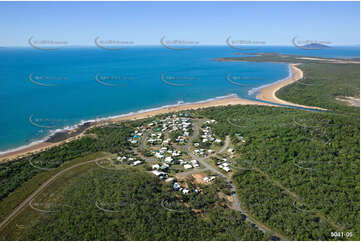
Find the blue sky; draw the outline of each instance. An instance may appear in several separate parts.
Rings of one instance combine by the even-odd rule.
[[[99,36],[104,39],[132,41],[138,45],[159,45],[160,38],[164,36],[168,39],[187,40],[198,41],[202,44],[224,45],[227,37],[232,35],[232,39],[240,40],[264,41],[270,45],[291,45],[291,39],[295,36],[304,40],[328,41],[335,45],[349,45],[360,44],[360,2],[152,2],[25,2],[0,2],[0,28],[2,32],[0,36],[0,46],[27,46],[28,39],[32,36],[37,39],[61,41],[66,41],[71,45],[93,45],[95,37]]]

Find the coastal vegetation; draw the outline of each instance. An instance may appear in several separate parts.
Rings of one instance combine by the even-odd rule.
[[[306,60],[288,56],[288,61],[300,60],[303,64],[299,66],[304,72],[303,85],[297,82],[281,89],[277,94],[280,98],[300,104],[324,107],[327,111],[310,111],[280,107],[252,106],[226,106],[187,111],[194,121],[201,123],[200,128],[209,128],[217,139],[221,139],[220,148],[230,139],[232,154],[220,154],[230,161],[232,172],[221,172],[231,180],[235,190],[231,191],[229,183],[219,175],[213,183],[201,183],[190,176],[178,181],[193,191],[197,190],[202,192],[187,195],[174,191],[173,183],[160,180],[150,172],[153,153],[148,145],[142,145],[142,137],[137,144],[129,144],[129,137],[134,138],[134,130],[155,121],[171,116],[176,113],[160,115],[142,120],[114,123],[93,127],[87,130],[81,138],[33,155],[0,164],[0,176],[2,183],[0,191],[0,216],[2,220],[47,180],[62,170],[79,165],[51,184],[35,199],[38,204],[51,204],[40,209],[52,212],[40,213],[27,207],[11,222],[0,233],[1,239],[20,240],[260,240],[275,239],[272,235],[277,233],[290,240],[360,240],[360,186],[359,182],[360,168],[360,127],[359,108],[347,106],[336,100],[335,96],[359,96],[359,66],[354,64],[324,63],[318,60]],[[119,170],[111,170],[97,165],[96,159],[115,160]],[[136,166],[115,159],[124,155],[135,157],[146,164]],[[247,220],[246,215],[235,209],[234,194],[239,198],[240,207],[256,221],[257,226]],[[247,57],[251,60],[275,61],[284,57],[276,55]],[[197,134],[194,140],[189,139],[191,146],[200,142],[199,149],[213,147],[203,143]],[[167,135],[174,144],[181,133],[177,131]],[[207,160],[213,167],[222,159],[218,156]],[[346,233],[347,237],[332,237],[334,231]],[[273,233],[264,233],[256,226],[268,227]],[[204,120],[216,121],[204,125]],[[29,221],[24,225],[17,224],[21,221]],[[190,135],[197,129],[192,129]]]
[[[83,174],[75,179],[64,191],[59,197],[58,206],[50,207],[54,212],[44,216],[29,228],[23,232],[20,239],[29,240],[195,240],[257,240],[268,239],[250,224],[245,222],[242,215],[223,206],[224,200],[214,198],[223,190],[220,185],[215,184],[202,187],[202,194],[188,197],[184,196],[179,197],[174,194],[172,187],[146,172],[133,169],[129,169],[117,171],[109,171],[97,168]]]
[[[359,59],[331,59],[316,57],[289,55],[284,55],[276,53],[258,53],[245,57],[229,57],[216,59],[219,61],[233,61],[262,62],[299,63],[298,67],[303,71],[304,77],[300,80],[284,87],[277,91],[276,96],[284,100],[294,103],[310,106],[315,106],[325,108],[331,112],[344,113],[352,113],[359,116],[359,108],[345,105],[336,99],[339,97],[355,97],[359,98],[360,88],[360,66]]]

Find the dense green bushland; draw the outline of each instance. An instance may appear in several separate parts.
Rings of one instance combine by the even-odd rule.
[[[257,169],[268,175],[270,179],[291,191],[297,196],[299,201],[328,219],[335,231],[353,231],[354,239],[359,237],[359,174],[360,168],[359,145],[359,118],[355,117],[323,112],[306,112],[298,110],[262,107],[228,107],[223,109],[217,108],[203,110],[198,114],[215,119],[219,122],[213,126],[213,130],[220,135],[232,135],[232,141],[235,145],[237,155],[234,159],[236,167],[244,168]],[[293,224],[296,220],[287,220],[282,219],[278,222],[284,224],[282,230],[294,235],[294,239],[300,239],[297,228]],[[259,189],[260,183],[248,184],[248,188],[251,193]],[[235,134],[243,136],[246,142],[240,142]],[[254,207],[252,211],[260,209],[256,214],[261,214],[262,207]],[[269,218],[261,216],[262,221],[267,222]],[[260,195],[267,197],[268,191]],[[283,209],[282,205],[278,209]],[[285,212],[289,208],[285,207]],[[313,231],[310,227],[309,232]]]
[[[346,113],[355,113],[355,115],[359,116],[359,107],[354,107],[346,106],[336,99],[336,97],[355,96],[359,96],[360,90],[360,65],[352,64],[303,64],[298,67],[304,72],[304,78],[301,80],[285,87],[279,90],[276,94],[279,98],[290,101],[295,103],[326,108],[331,112]]]
[[[59,202],[67,206],[58,207],[58,211],[45,216],[33,225],[31,229],[23,233],[23,239],[28,240],[258,240],[265,239],[264,234],[246,222],[241,214],[221,206],[220,199],[216,199],[218,192],[223,190],[216,185],[203,186],[201,194],[190,196],[176,196],[170,185],[163,183],[152,175],[132,169],[117,171],[112,171],[97,169],[78,178],[71,186],[67,188]],[[197,207],[196,212],[191,209]]]
[[[47,172],[62,165],[65,162],[86,155],[100,151],[117,152],[127,147],[127,139],[132,129],[122,124],[122,125],[99,128],[95,128],[87,132],[96,135],[91,137],[86,136],[78,140],[73,141],[60,146],[54,147],[46,151],[24,158],[0,164],[0,178],[2,182],[2,186],[0,188],[0,199],[2,199],[32,177],[42,172]]]

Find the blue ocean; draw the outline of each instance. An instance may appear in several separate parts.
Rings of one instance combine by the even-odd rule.
[[[70,47],[49,51],[32,48],[0,48],[0,79],[0,105],[1,109],[0,126],[0,153],[42,140],[53,133],[85,121],[183,103],[197,102],[233,94],[243,98],[255,99],[257,88],[289,77],[289,68],[287,64],[275,63],[219,62],[215,58],[234,57],[237,50],[224,46],[210,46],[196,47],[182,51],[153,46],[138,46],[115,51],[92,47]],[[359,58],[360,47],[339,47],[317,50],[305,50],[294,47],[274,47],[265,47],[257,51],[324,57],[347,58]]]

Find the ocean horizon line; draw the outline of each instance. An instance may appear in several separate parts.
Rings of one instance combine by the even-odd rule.
[[[178,45],[176,46],[183,47],[195,48],[200,47],[225,47],[232,48],[225,44],[198,44],[196,45]],[[277,44],[268,44],[266,45],[241,45],[244,47],[256,47],[260,48],[265,47],[292,47],[299,48],[291,44],[285,45]],[[123,48],[127,49],[139,47],[153,47],[166,48],[160,44],[133,44],[135,45],[130,45]],[[60,47],[62,48],[60,49],[71,48],[99,48],[98,46],[94,45],[65,45]],[[0,48],[30,48],[32,49],[35,48],[29,45],[0,45]],[[329,46],[330,48],[335,47],[356,47],[360,48],[360,44],[334,44],[336,45],[331,45]],[[256,50],[248,50],[251,51],[258,51]]]

